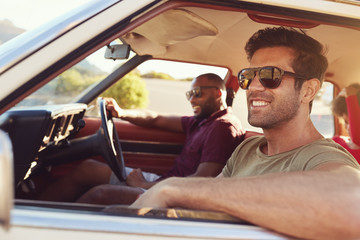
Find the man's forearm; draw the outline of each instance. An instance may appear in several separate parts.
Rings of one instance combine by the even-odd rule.
[[[150,200],[135,202],[134,206],[171,207],[181,207],[193,209],[212,210],[221,211],[270,229],[302,238],[324,238],[328,239],[360,237],[360,231],[358,227],[360,220],[360,175],[358,171],[351,169],[341,169],[341,171],[325,172],[320,171],[298,172],[283,174],[272,174],[247,178],[223,178],[219,179],[199,178],[184,179],[174,178],[161,182],[148,191],[144,199],[150,198]],[[162,197],[160,201],[153,196],[151,189]],[[347,174],[347,181],[342,177]]]
[[[119,117],[124,120],[125,120],[137,125],[147,127],[153,127],[155,124],[158,114],[154,112],[150,111],[130,110],[124,110],[123,113],[124,114]]]
[[[183,132],[181,120],[181,116],[172,116],[160,115],[155,112],[148,110],[125,110],[123,114],[119,117],[124,120],[125,120],[137,125],[145,127],[155,127],[160,128],[164,130],[167,130],[177,132]]]
[[[107,111],[109,111],[113,117],[120,118],[122,119],[141,126],[150,127],[154,125],[158,116],[158,114],[152,111],[148,110],[125,110],[119,107],[119,106],[115,100],[116,99],[110,98],[105,98],[107,105],[106,104]]]
[[[149,189],[159,182],[160,181],[155,181],[153,182],[144,182],[141,187],[144,189]]]

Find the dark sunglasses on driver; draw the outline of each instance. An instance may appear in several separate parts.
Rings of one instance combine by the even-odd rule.
[[[277,88],[280,84],[283,76],[286,75],[296,78],[305,80],[306,78],[302,76],[292,72],[285,71],[277,67],[271,66],[263,66],[265,67],[251,68],[246,68],[241,70],[238,74],[238,79],[239,85],[242,89],[247,90],[255,77],[257,72],[260,83],[266,88],[273,89]]]
[[[201,97],[201,89],[203,89],[214,88],[219,89],[218,87],[214,86],[201,86],[199,87],[195,87],[195,88],[190,90],[185,93],[186,95],[187,100],[190,100],[192,96],[197,98]]]

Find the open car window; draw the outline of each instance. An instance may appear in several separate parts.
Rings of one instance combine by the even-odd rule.
[[[310,117],[318,131],[324,136],[330,138],[334,136],[335,132],[335,127],[334,116],[331,109],[331,105],[333,100],[334,92],[334,85],[329,82],[324,82],[322,87],[314,100],[312,110]]]
[[[129,109],[137,108],[144,109],[149,109],[160,113],[182,115],[192,115],[192,109],[185,97],[185,92],[190,89],[192,79],[201,74],[212,72],[217,74],[224,79],[229,69],[218,67],[187,63],[183,63],[161,60],[147,60],[139,65],[129,73],[104,92],[99,95],[102,96],[111,97],[115,98],[122,108]]]

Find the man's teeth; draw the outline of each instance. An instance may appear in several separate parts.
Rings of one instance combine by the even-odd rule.
[[[200,109],[200,106],[193,106],[193,110],[196,110]]]
[[[265,106],[269,104],[268,102],[262,101],[253,101],[252,104],[254,106]]]

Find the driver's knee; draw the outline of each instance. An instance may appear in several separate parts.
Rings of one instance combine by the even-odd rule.
[[[83,195],[76,201],[79,203],[102,204],[106,205],[111,204],[130,204],[134,202],[138,197],[138,196],[144,192],[143,189],[126,186],[112,185],[107,184],[105,185],[100,185],[92,188]]]
[[[85,160],[76,167],[72,174],[73,181],[79,183],[77,184],[85,185],[94,186],[102,184],[106,184],[109,183],[110,176],[112,171],[111,170],[108,165],[99,161],[91,159],[86,159],[88,160]]]
[[[108,191],[108,190],[101,185],[92,188],[78,199],[77,202],[82,203],[101,204],[106,204],[105,201],[108,197],[107,195]]]

